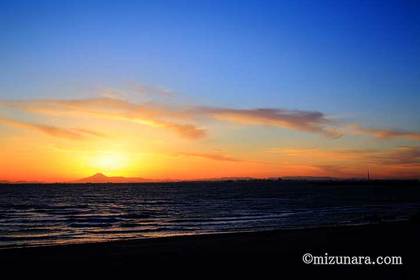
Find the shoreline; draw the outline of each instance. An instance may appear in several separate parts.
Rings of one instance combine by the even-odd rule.
[[[311,230],[332,230],[340,228],[365,227],[384,225],[390,225],[411,223],[409,219],[402,219],[398,220],[393,220],[370,223],[352,224],[332,224],[308,226],[299,226],[287,228],[257,230],[241,231],[202,233],[196,233],[180,234],[157,236],[149,236],[117,239],[111,240],[88,241],[61,243],[44,244],[34,245],[29,244],[15,247],[0,247],[0,258],[1,256],[1,252],[7,250],[11,251],[18,250],[49,248],[56,248],[58,249],[62,247],[73,246],[80,246],[99,245],[112,244],[145,242],[155,240],[159,240],[185,238],[216,237],[221,236],[239,236],[251,234],[272,234],[290,232],[290,231],[295,232]]]
[[[274,271],[279,268],[310,275],[319,270],[338,277],[350,276],[354,273],[371,273],[372,277],[380,276],[386,279],[409,279],[418,273],[419,258],[417,254],[420,250],[419,238],[420,234],[420,223],[412,222],[394,222],[354,226],[341,226],[304,229],[294,229],[254,232],[210,234],[139,239],[105,242],[5,249],[0,250],[0,263],[4,266],[38,266],[46,263],[58,267],[87,267],[91,269],[98,267],[128,271],[138,268],[149,269],[157,264],[169,267],[177,267],[186,263],[203,269],[217,271],[221,269],[235,270],[241,268],[242,272],[259,270]],[[369,256],[402,256],[403,265],[373,266],[338,266],[321,266],[307,265],[302,262],[303,253],[310,253],[316,256],[330,255]],[[347,271],[345,276],[342,271]]]

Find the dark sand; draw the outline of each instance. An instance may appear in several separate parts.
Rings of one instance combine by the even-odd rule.
[[[130,272],[141,273],[152,270],[155,276],[163,273],[173,277],[177,275],[202,277],[207,276],[232,276],[253,275],[258,279],[272,278],[277,279],[320,279],[324,277],[331,279],[420,279],[420,258],[418,253],[420,249],[420,224],[416,222],[399,222],[373,225],[337,227],[297,230],[284,230],[265,232],[173,237],[142,240],[134,240],[103,243],[0,250],[0,263],[3,269],[20,267],[24,271],[49,270],[53,268],[60,268],[62,272],[77,273],[82,268],[88,269],[92,272]],[[402,256],[403,265],[373,266],[347,265],[319,266],[302,264],[302,255],[308,252],[315,255],[353,255],[369,256],[373,258],[380,256]]]

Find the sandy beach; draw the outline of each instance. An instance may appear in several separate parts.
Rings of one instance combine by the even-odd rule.
[[[215,275],[227,272],[244,275],[251,273],[257,273],[261,275],[273,275],[287,272],[299,277],[329,277],[343,279],[352,279],[356,277],[378,279],[418,279],[418,259],[420,224],[413,222],[396,222],[371,225],[317,228],[313,229],[283,230],[263,232],[174,237],[120,241],[104,243],[70,245],[32,248],[6,249],[0,251],[0,261],[4,268],[17,267],[41,267],[46,265],[76,271],[81,268],[93,270],[99,268],[101,272],[109,270],[126,272],[153,270],[157,273],[191,274],[196,269]],[[370,256],[373,260],[378,256],[401,256],[403,265],[323,265],[303,264],[302,257],[306,252],[316,256],[325,256],[325,252],[330,256]]]

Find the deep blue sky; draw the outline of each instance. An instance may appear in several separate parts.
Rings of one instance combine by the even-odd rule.
[[[358,121],[372,126],[420,129],[420,6],[418,1],[0,1],[0,99],[61,98],[92,96],[98,93],[91,89],[104,88],[119,88],[130,82],[166,87],[183,94],[193,101],[202,104],[236,107],[281,107],[291,109],[318,110],[337,117]]]

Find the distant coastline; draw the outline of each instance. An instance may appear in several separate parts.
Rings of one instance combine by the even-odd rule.
[[[3,184],[129,184],[160,183],[158,184],[167,183],[184,183],[207,182],[243,182],[241,181],[249,182],[253,181],[258,182],[264,181],[269,182],[287,181],[288,182],[327,182],[344,183],[348,182],[357,183],[365,183],[370,182],[374,183],[395,182],[420,182],[420,178],[374,178],[376,179],[357,177],[350,178],[330,177],[302,176],[295,176],[273,177],[264,178],[244,177],[227,177],[213,178],[191,179],[152,179],[136,177],[111,176],[107,176],[101,173],[97,173],[93,175],[85,178],[76,180],[51,182],[35,181],[16,181],[0,180],[0,185]]]

